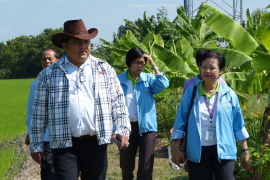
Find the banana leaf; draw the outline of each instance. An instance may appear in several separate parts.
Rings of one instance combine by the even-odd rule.
[[[173,89],[181,87],[183,88],[186,81],[190,79],[189,78],[184,76],[176,76],[174,77],[170,77],[169,80],[169,88]]]
[[[253,58],[251,64],[255,71],[256,70],[258,72],[263,72],[261,71],[266,70],[270,68],[270,54],[259,51],[254,51],[253,56]]]
[[[152,44],[154,36],[154,34],[155,33],[152,32],[148,33],[145,37],[142,42],[142,45],[143,43],[146,48],[147,46],[147,48],[150,52],[150,46],[148,45]]]
[[[268,81],[265,80],[265,75],[260,73],[252,72],[253,73],[237,72],[232,72],[228,73],[225,73],[221,76],[232,89],[238,92],[244,93],[247,94],[260,94],[267,93]]]
[[[155,43],[154,42],[152,49],[154,53],[158,58],[160,60],[166,64],[166,66],[177,71],[184,73],[192,74],[193,75],[198,74],[191,70],[187,63],[183,61],[180,57],[168,50]]]
[[[154,37],[154,42],[162,47],[164,47],[164,42],[160,34],[155,34]]]
[[[219,52],[224,55],[225,59],[225,65],[228,67],[239,67],[245,63],[252,60],[252,58],[243,53],[242,52],[230,49],[222,48],[213,48],[210,47],[206,48],[196,48],[195,52],[193,53],[198,53],[196,52],[200,49],[207,49]]]
[[[248,55],[250,55],[258,46],[257,42],[254,39],[242,26],[228,16],[216,9],[209,5],[205,3],[202,3],[202,10],[200,13],[202,17],[206,18],[205,21],[208,26],[215,32],[219,35],[223,37],[231,40],[236,50],[240,51]]]
[[[268,53],[270,53],[270,26],[268,26],[262,33],[262,37],[261,41],[265,48],[267,49]]]
[[[187,60],[187,62],[189,66],[194,72],[199,73],[199,71],[197,67],[195,57],[194,59],[193,54],[194,50],[187,40],[183,37],[184,38],[181,38],[180,42],[181,44],[182,52],[184,55],[184,56]]]

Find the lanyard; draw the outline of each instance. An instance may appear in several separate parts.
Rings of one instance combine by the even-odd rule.
[[[214,103],[212,109],[211,113],[210,110],[210,108],[207,100],[205,95],[204,94],[204,99],[206,103],[207,108],[210,116],[210,125],[208,126],[212,127],[212,120],[215,107],[217,98],[217,92],[215,95]]]

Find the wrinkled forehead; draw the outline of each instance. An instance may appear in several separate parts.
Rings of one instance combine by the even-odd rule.
[[[55,54],[56,53],[52,50],[45,50],[42,55],[42,57],[53,57]]]

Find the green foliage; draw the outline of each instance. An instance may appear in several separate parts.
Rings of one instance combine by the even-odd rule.
[[[167,89],[161,92],[160,94],[156,95],[155,96],[156,105],[157,115],[158,129],[159,135],[165,138],[169,138],[170,136],[169,131],[173,126],[175,117],[177,110],[179,104],[181,99],[182,89],[180,88],[172,90],[171,89]]]
[[[247,95],[248,99],[247,103],[245,105],[241,105],[242,109],[242,111],[245,121],[245,126],[249,134],[249,138],[247,139],[247,143],[250,150],[249,152],[251,161],[251,167],[250,171],[246,172],[245,173],[243,168],[242,170],[239,165],[242,156],[241,147],[239,143],[237,143],[238,151],[237,156],[237,160],[235,166],[235,170],[238,175],[242,179],[255,179],[257,175],[257,172],[260,172],[265,170],[265,169],[269,169],[270,152],[270,148],[268,144],[262,145],[262,137],[258,136],[258,132],[261,130],[262,118],[263,118],[262,113],[267,105],[267,97],[266,95],[262,96],[261,102],[257,105],[257,96],[255,95]],[[267,170],[267,172],[264,172],[263,175],[265,179],[268,179],[269,175],[269,171]]]
[[[15,145],[14,145],[8,149],[0,149],[0,160],[1,158],[0,165],[0,179],[4,179],[5,176],[8,171],[8,170],[10,167],[12,160],[14,156],[15,150]]]
[[[20,80],[14,79],[16,80],[0,80],[0,94],[1,98],[0,109],[1,109],[0,114],[0,143],[4,141],[4,140],[9,141],[21,135],[26,132],[26,108],[27,100],[30,88],[30,85],[33,80],[34,79],[28,79]]]
[[[52,36],[57,33],[63,31],[61,27],[58,29],[46,29],[40,34],[36,36],[24,36],[16,37],[15,39],[7,41],[6,44],[0,43],[1,50],[0,51],[0,78],[23,78],[36,77],[42,69],[41,63],[40,62],[42,55],[43,50],[47,48],[52,48],[56,50],[60,55],[64,53],[63,49],[58,48],[53,45],[51,41]]]
[[[239,24],[228,16],[216,9],[209,5],[205,3],[202,3],[202,10],[200,13],[201,16],[206,18],[205,23],[215,32],[219,35],[232,41],[232,42],[234,46],[237,50],[246,54],[249,55],[258,47],[257,43],[249,33]]]

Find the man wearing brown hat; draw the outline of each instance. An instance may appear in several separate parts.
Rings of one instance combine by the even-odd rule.
[[[66,53],[58,62],[47,68],[40,73],[38,79],[38,83],[35,96],[30,134],[30,149],[32,158],[40,164],[40,156],[43,157],[44,148],[42,142],[44,135],[44,130],[48,124],[50,132],[50,144],[52,149],[54,168],[57,179],[77,179],[81,170],[81,179],[105,180],[107,168],[107,144],[113,142],[116,137],[121,140],[120,149],[128,147],[128,139],[130,132],[130,124],[128,118],[128,113],[123,92],[114,69],[107,63],[91,55],[90,40],[97,36],[98,30],[94,28],[87,30],[82,20],[72,20],[64,23],[64,33],[58,33],[52,37],[52,41],[56,46],[64,49]]]

